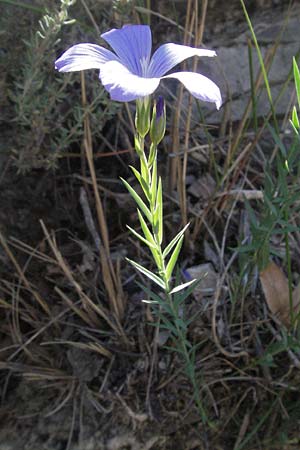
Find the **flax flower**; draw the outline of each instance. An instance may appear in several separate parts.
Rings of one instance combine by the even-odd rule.
[[[145,25],[127,25],[120,29],[113,29],[100,36],[110,45],[114,52],[96,44],[84,43],[75,45],[68,49],[55,63],[55,68],[62,72],[78,71],[95,68],[100,70],[99,77],[104,87],[109,93],[112,100],[125,102],[147,97],[155,91],[162,79],[174,78],[180,81],[195,98],[205,101],[215,103],[216,107],[220,108],[222,101],[220,91],[216,84],[208,78],[196,72],[183,71],[167,74],[174,67],[186,59],[195,56],[203,56],[212,57],[216,55],[214,51],[170,43],[161,45],[151,57],[152,39],[150,27]]]

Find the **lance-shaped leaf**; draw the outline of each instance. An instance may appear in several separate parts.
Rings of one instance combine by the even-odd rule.
[[[148,165],[148,162],[145,154],[144,151],[143,151],[140,157],[140,158],[141,176],[144,178],[147,184],[148,185],[149,185],[150,177]]]
[[[166,268],[166,279],[168,280],[171,278],[173,270],[177,261],[181,247],[183,242],[184,236],[181,236],[181,237],[177,243],[177,244],[170,258]]]
[[[146,276],[159,286],[164,290],[165,290],[166,286],[165,287],[165,282],[158,276],[142,266],[134,261],[127,258],[125,259],[132,264],[135,268]]]
[[[154,248],[155,250],[156,246],[154,242],[154,244],[146,239],[137,232],[132,228],[130,226],[126,225],[129,230],[130,230],[132,234],[142,241],[144,243],[150,248]]]
[[[148,162],[148,166],[151,167],[156,159],[157,155],[157,150],[156,146],[152,143],[151,142],[149,155]]]
[[[129,192],[134,199],[137,204],[141,210],[150,222],[152,222],[152,215],[150,211],[145,204],[138,194],[135,191],[129,184],[127,181],[122,178],[121,179],[122,181]]]
[[[146,181],[141,175],[137,169],[132,166],[129,166],[133,172],[135,176],[139,182],[145,194],[145,195],[150,202],[150,197],[149,188],[146,182]]]
[[[140,211],[138,210],[137,209],[138,215],[138,216],[142,230],[146,239],[151,242],[153,247],[157,248],[157,245],[154,238],[145,221]]]
[[[202,280],[203,279],[195,279],[197,280],[193,280],[193,284],[192,284],[183,292],[179,293],[175,292],[174,297],[174,305],[177,307],[185,301],[200,284]]]
[[[293,59],[293,69],[295,84],[297,96],[298,104],[300,108],[300,75],[299,70],[295,57]]]
[[[143,150],[142,149],[140,139],[138,134],[136,133],[134,137],[134,146],[137,153],[139,157],[140,157]]]
[[[150,190],[151,194],[151,204],[154,205],[157,193],[157,159],[155,158],[153,165],[152,171],[151,188]]]
[[[160,244],[162,243],[163,235],[163,206],[162,189],[162,185],[161,178],[160,176],[157,189],[156,202],[156,207],[153,216],[153,222],[155,233],[156,234],[158,239],[158,243]]]
[[[291,118],[290,122],[294,130],[297,135],[299,134],[299,131],[298,131],[300,127],[297,111],[295,106],[294,105],[292,112],[292,120]]]
[[[137,210],[139,219],[141,226],[142,230],[147,241],[151,242],[151,246],[149,246],[155,261],[160,271],[162,268],[162,263],[157,249],[157,245],[152,234],[149,229],[142,215],[139,210]]]
[[[186,288],[196,281],[197,281],[196,279],[192,279],[192,280],[177,286],[171,290],[169,294],[173,294],[177,293]]]
[[[183,235],[186,229],[188,228],[189,224],[189,222],[173,239],[167,246],[163,252],[163,258],[165,258],[170,252],[176,244],[178,241]]]
[[[160,314],[163,315],[163,311],[167,312],[168,314],[172,314],[172,311],[169,305],[166,301],[166,299],[162,298],[157,294],[152,291],[147,287],[138,282],[137,283],[137,284],[147,295],[151,300],[149,300],[156,304],[159,304],[161,308],[156,310],[153,310],[152,313],[154,315],[158,315],[160,318]]]

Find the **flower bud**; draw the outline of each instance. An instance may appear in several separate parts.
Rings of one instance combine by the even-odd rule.
[[[161,95],[158,99],[154,104],[150,130],[150,135],[152,143],[156,146],[160,143],[163,138],[165,134],[166,124],[166,111],[164,99]]]
[[[135,123],[136,129],[139,135],[143,138],[146,136],[149,131],[150,125],[150,98],[151,97],[148,96],[137,99],[136,104],[136,112]]]

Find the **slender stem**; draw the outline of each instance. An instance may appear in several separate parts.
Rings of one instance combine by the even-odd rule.
[[[180,317],[178,305],[173,301],[173,297],[170,293],[171,289],[170,282],[170,275],[167,270],[167,266],[162,246],[163,209],[161,187],[161,182],[157,175],[157,144],[152,141],[148,157],[145,151],[145,139],[141,135],[137,126],[138,133],[135,142],[136,151],[140,159],[140,183],[146,195],[146,199],[150,213],[148,218],[152,234],[151,242],[155,243],[155,248],[152,252],[154,257],[154,261],[158,270],[160,278],[164,281],[165,300],[169,307],[170,317],[174,328],[172,332],[176,340],[178,350],[184,362],[185,372],[192,385],[194,395],[194,399],[203,423],[213,427],[209,421],[201,401],[199,386],[197,381],[195,365],[193,359],[193,349],[188,342],[186,329],[181,325],[182,321]],[[142,124],[142,116],[138,116]]]
[[[178,324],[178,320],[174,320],[174,325],[175,325],[178,338],[178,341],[182,356],[184,356],[186,373],[192,384],[194,393],[194,397],[202,419],[203,423],[207,423],[208,421],[207,415],[203,407],[200,397],[199,393],[199,389],[196,378],[195,370],[195,366],[193,362],[189,351],[187,347],[186,341],[186,336],[182,329]],[[176,309],[172,300],[172,296],[168,293],[166,293],[166,297],[174,318],[176,319],[178,316],[178,312]]]

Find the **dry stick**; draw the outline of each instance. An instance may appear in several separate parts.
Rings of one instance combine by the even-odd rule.
[[[54,317],[45,325],[41,328],[33,335],[23,344],[12,354],[9,356],[8,361],[10,361],[14,359],[20,352],[20,351],[25,350],[27,346],[31,343],[41,334],[48,328],[50,327],[61,319],[65,314],[69,312],[70,308],[67,308]]]
[[[69,375],[65,375],[65,373],[61,370],[36,366],[29,366],[28,364],[16,363],[4,363],[0,362],[0,370],[9,370],[17,373],[21,373],[23,378],[26,378],[32,381],[37,380],[61,380],[65,381],[74,380],[74,376]],[[39,415],[38,411],[35,415]],[[20,418],[22,417],[18,416]]]
[[[182,162],[178,157],[178,177],[177,188],[179,196],[180,202],[180,207],[183,227],[187,224],[187,215],[186,192],[186,174],[187,154],[189,135],[191,115],[192,97],[190,94],[189,98],[187,111],[187,115],[185,123],[185,138],[183,152],[184,157]],[[195,22],[197,25],[198,8],[198,4],[197,0],[195,0],[195,8],[192,13],[189,29],[190,31],[193,29]],[[184,245],[186,246],[188,241],[189,231],[187,228],[186,233],[186,237]],[[186,44],[191,45],[190,41]],[[178,129],[178,133],[180,133],[180,129]]]
[[[77,342],[68,340],[61,340],[57,341],[55,340],[53,341],[48,341],[44,342],[41,344],[42,346],[57,345],[58,343],[62,345],[67,345],[73,348],[82,349],[82,350],[86,350],[97,353],[108,358],[112,358],[112,353],[98,342],[91,342],[87,344],[81,342]]]
[[[251,108],[251,104],[252,100],[249,98],[248,102],[235,137],[235,138],[229,151],[229,155],[227,159],[226,165],[228,168],[229,162],[227,161],[232,161],[233,157],[237,151],[238,145],[240,142],[247,118],[248,118]],[[198,218],[195,222],[193,233],[193,240],[197,239],[197,237],[201,229],[204,220],[212,207],[213,199],[208,204],[201,217]],[[264,125],[260,130],[253,141],[246,146],[248,155],[250,155],[257,142],[258,142],[264,130]],[[256,94],[261,84],[263,77],[262,71],[260,70],[257,77],[255,84],[255,94]],[[220,208],[223,210],[226,204],[226,196],[218,199],[215,205],[216,208],[222,207]],[[268,71],[268,69],[272,59],[271,58],[272,53],[270,49],[266,55],[264,63]],[[230,173],[232,173],[233,168],[231,166],[228,171],[224,177],[223,182],[227,180]],[[233,167],[238,167],[238,172],[235,172],[234,177],[236,179],[236,173],[240,173],[241,168],[238,165],[236,160]],[[225,190],[227,191],[231,189],[232,184],[231,182],[230,186],[226,185]],[[238,159],[239,163],[242,159],[240,155],[237,159]],[[246,158],[241,166],[244,167],[246,160]],[[246,150],[244,148],[243,154]]]
[[[93,311],[103,318],[107,323],[118,335],[122,335],[122,330],[117,322],[116,325],[111,319],[109,313],[103,306],[96,305],[92,301],[84,292],[82,288],[78,282],[74,278],[71,271],[63,258],[54,241],[52,240],[46,227],[42,220],[40,220],[41,225],[48,243],[56,259],[59,266],[70,283],[75,289],[80,298],[85,309],[87,311],[90,313]],[[94,317],[94,320],[98,321]],[[98,322],[97,325],[101,325]]]
[[[234,445],[234,449],[232,450],[236,450],[240,447],[239,446],[244,438],[250,423],[250,415],[249,411],[247,411],[244,416],[239,432],[236,440]]]
[[[43,416],[47,418],[50,417],[60,411],[68,402],[73,395],[74,393],[75,384],[75,380],[72,380],[70,389],[64,399],[48,413]]]
[[[93,156],[92,139],[89,118],[88,116],[85,116],[84,121],[84,146],[91,176],[93,184],[94,192],[96,203],[96,208],[99,225],[103,244],[108,257],[110,254],[109,239],[107,227],[102,204],[100,196],[98,192],[96,176],[95,169],[93,162]],[[82,104],[85,109],[87,102],[84,75],[82,71],[81,73],[82,100]]]
[[[57,286],[55,286],[54,289],[55,291],[61,298],[77,316],[81,318],[81,320],[87,324],[91,328],[95,326],[95,322],[91,319],[89,315],[81,309],[80,309],[80,305],[81,301],[78,305],[79,307],[77,307],[75,303]]]
[[[246,389],[246,390],[239,399],[238,401],[231,410],[228,416],[224,421],[220,430],[218,430],[218,434],[219,436],[223,434],[228,427],[229,422],[231,421],[239,410],[241,405],[244,401],[245,399],[252,390],[254,390],[254,387],[252,386]]]
[[[70,450],[74,432],[75,428],[76,418],[76,412],[77,406],[78,396],[81,386],[80,382],[77,387],[73,396],[73,400],[72,417],[67,444],[65,450]]]
[[[79,201],[83,211],[85,222],[88,229],[94,241],[95,246],[98,252],[102,251],[101,250],[101,240],[96,229],[95,225],[89,205],[87,195],[85,189],[81,186],[80,191]]]
[[[9,240],[8,242],[11,246],[24,253],[28,255],[32,258],[34,255],[34,258],[39,260],[47,264],[51,264],[55,263],[55,260],[51,257],[45,254],[38,250],[37,251],[37,247],[33,247],[26,243],[12,236]]]
[[[101,32],[92,14],[85,1],[86,0],[81,0],[81,2],[83,6],[86,11],[86,12],[92,23],[96,31],[99,36],[101,35]]]
[[[225,167],[228,167],[234,157],[241,139],[245,126],[251,110],[252,104],[252,99],[250,96],[240,123],[234,140],[231,147],[229,149],[227,156],[226,163]],[[267,71],[269,70],[276,48],[272,47],[272,48],[268,49],[265,56],[264,65]],[[254,87],[254,95],[256,96],[261,85],[263,80],[263,72],[261,68],[260,68],[258,73]]]
[[[265,59],[263,63],[266,73],[268,73],[271,65],[276,54],[277,49],[279,45],[287,23],[290,13],[290,4],[288,12],[283,27],[278,35],[274,44],[266,53]],[[241,138],[246,121],[248,117],[251,105],[252,99],[249,99],[246,109],[244,114],[237,134],[232,146],[229,148],[228,157],[226,163],[230,163],[236,151]],[[257,78],[254,88],[254,95],[256,95],[262,81],[263,77],[263,70],[261,66]],[[273,114],[273,108],[271,104],[271,111],[260,132],[255,140],[255,145],[258,140],[258,136],[260,137],[266,123],[269,122],[270,118]],[[278,96],[275,102],[277,102]],[[275,146],[275,152],[277,151]],[[274,151],[272,156],[275,154]]]
[[[179,132],[180,124],[181,108],[183,97],[183,86],[181,83],[178,89],[179,93],[177,97],[177,105],[175,109],[174,117],[172,127],[172,138],[171,142],[172,148],[172,152],[177,156],[171,159],[169,172],[170,174],[169,180],[168,191],[169,195],[171,195],[175,188],[177,183],[177,173],[178,175],[183,172],[180,169],[180,157],[178,156],[179,152],[180,142],[180,137]],[[191,10],[191,0],[188,0],[184,33],[184,44],[187,45],[189,36],[188,29],[189,31],[189,25]]]
[[[135,135],[135,128],[134,121],[133,121],[129,106],[127,102],[125,102],[125,107],[128,118],[129,123],[131,131],[133,136]],[[134,157],[135,153],[133,147],[131,146],[129,146],[129,150],[132,160],[133,161],[134,161]],[[120,114],[118,114],[119,119],[120,118]]]
[[[0,230],[0,243],[4,249],[7,255],[13,264],[20,278],[24,285],[33,296],[38,303],[41,307],[46,313],[47,315],[51,317],[51,313],[49,308],[47,304],[41,297],[38,292],[35,291],[31,286],[27,279],[18,263],[8,246],[6,240]]]
[[[216,292],[213,303],[212,316],[212,333],[215,344],[221,353],[228,358],[239,358],[245,356],[248,360],[249,355],[246,351],[242,351],[235,353],[229,352],[222,347],[219,340],[217,332],[217,327],[216,318],[217,308],[222,289],[223,283],[229,270],[235,259],[238,255],[237,251],[233,253],[233,254],[227,264],[221,278],[218,280]]]
[[[191,94],[189,97],[188,111],[187,114],[185,131],[184,154],[182,168],[181,185],[182,193],[181,191],[182,207],[181,205],[183,226],[184,226],[188,223],[187,214],[187,207],[186,184],[186,178],[188,158],[188,154],[190,133],[191,124],[192,108],[193,101]],[[196,0],[195,3],[195,35],[194,46],[198,47],[202,41],[207,10],[208,0],[204,0],[202,3],[202,7],[201,20],[198,28],[198,1]],[[199,59],[195,57],[193,61],[192,71],[195,72],[197,71],[198,60]]]
[[[115,315],[117,321],[121,322],[124,312],[125,306],[122,300],[123,296],[121,281],[117,278],[110,256],[110,250],[108,230],[101,199],[97,186],[97,181],[94,163],[93,162],[93,156],[92,139],[89,119],[88,114],[84,120],[84,132],[85,136],[84,141],[84,146],[91,176],[96,206],[97,216],[102,240],[102,244],[100,250],[101,268],[102,266],[103,279],[109,298],[110,305]],[[81,71],[82,102],[84,108],[87,104],[84,75]],[[104,252],[102,246],[104,246]]]

